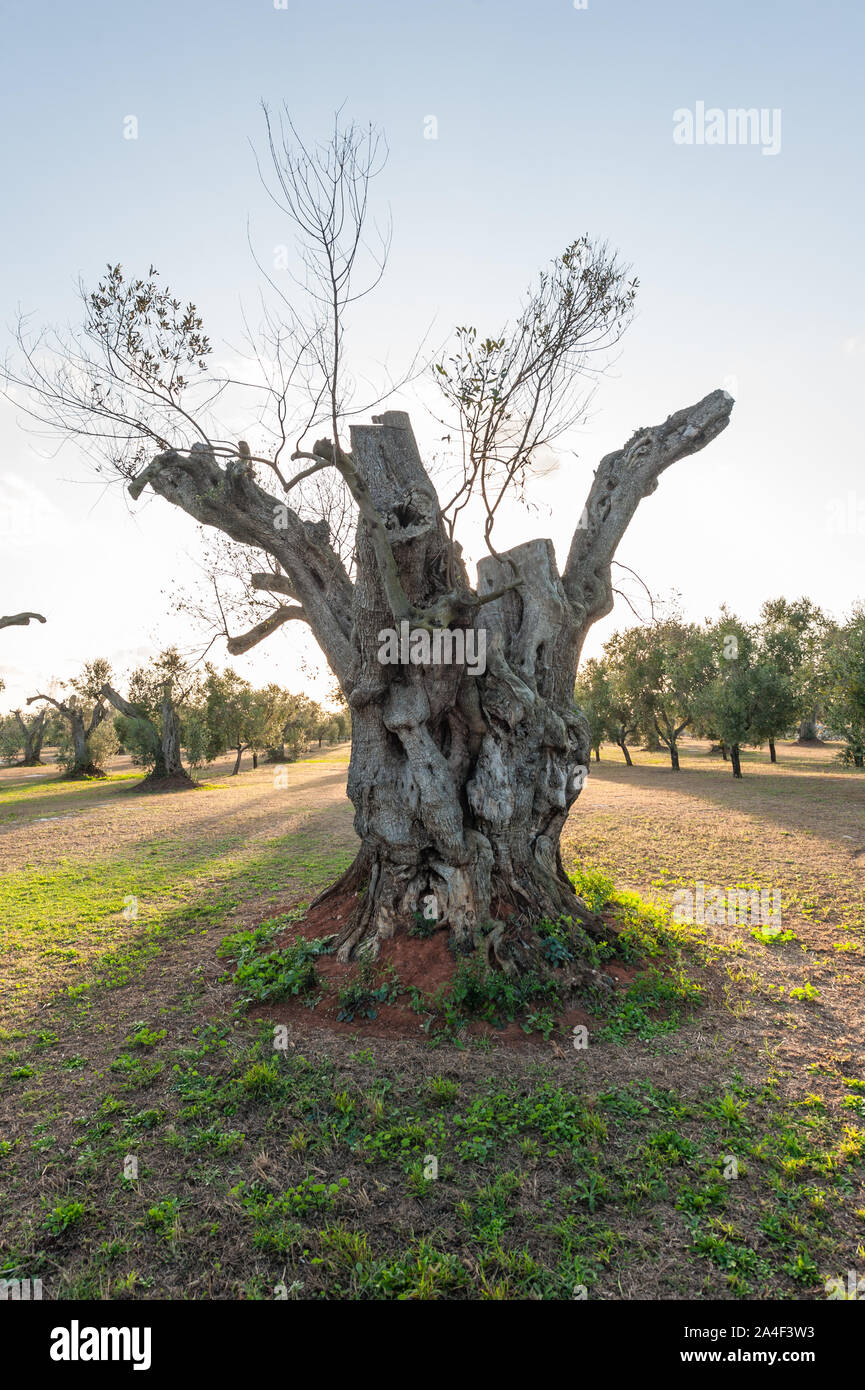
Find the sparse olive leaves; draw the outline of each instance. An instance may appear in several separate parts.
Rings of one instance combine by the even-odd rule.
[[[157,285],[158,273],[151,265],[146,279],[126,280],[121,265],[107,267],[106,274],[86,300],[88,313],[84,329],[135,379],[158,388],[170,397],[180,396],[188,382],[183,372],[184,365],[205,371],[212,346],[203,330],[203,321],[194,304],[183,305],[168,289]],[[93,387],[98,401],[101,388],[95,381]]]

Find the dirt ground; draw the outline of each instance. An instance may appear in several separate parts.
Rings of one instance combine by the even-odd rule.
[[[42,1276],[48,1297],[61,1298],[824,1298],[825,1280],[865,1266],[865,777],[838,767],[833,750],[779,745],[779,764],[749,752],[740,782],[704,743],[686,742],[678,776],[659,755],[637,752],[630,770],[606,747],[571,817],[562,846],[566,865],[594,866],[650,903],[669,904],[678,889],[779,891],[782,934],[764,939],[740,921],[659,936],[661,955],[621,968],[618,1014],[604,1018],[587,999],[588,1048],[571,1046],[571,1017],[549,1037],[514,1024],[438,1036],[402,1003],[399,1030],[385,1011],[339,1023],[334,1000],[341,980],[328,960],[317,995],[241,1009],[227,944],[266,921],[262,950],[294,939],[298,927],[283,914],[319,891],[350,861],[355,841],[344,791],[347,748],[291,765],[278,780],[269,766],[229,778],[230,764],[209,769],[202,790],[135,800],[131,770],[118,761],[109,781],[78,787],[0,772],[0,1086],[0,1275]],[[448,978],[443,942],[396,940],[392,965],[403,989]],[[666,994],[645,991],[664,955]],[[288,1040],[277,1054],[273,1027],[283,1022]]]
[[[141,775],[126,756],[110,759],[107,779],[79,784],[60,781],[58,770],[50,765],[40,770],[0,767],[0,866],[5,871],[31,863],[68,859],[84,861],[148,841],[161,842],[168,835],[181,840],[188,835],[199,841],[219,843],[228,824],[239,838],[268,841],[276,832],[291,833],[313,815],[322,834],[348,846],[354,839],[345,796],[345,776],[348,757],[347,744],[323,749],[297,763],[251,769],[251,755],[245,754],[242,773],[231,777],[234,756],[214,761],[200,775],[200,786],[194,791],[163,797],[136,794]]]

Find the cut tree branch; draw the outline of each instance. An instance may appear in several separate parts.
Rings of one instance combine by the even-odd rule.
[[[23,612],[16,615],[4,616],[0,617],[0,628],[16,625],[29,625],[30,621],[34,619],[43,624],[46,622],[46,618],[41,614],[33,612]]]
[[[227,649],[230,655],[241,655],[263,640],[287,621],[295,620],[306,621],[306,614],[303,608],[299,606],[281,605],[272,615],[255,625],[245,634],[228,640]]]
[[[157,455],[129,485],[130,496],[138,498],[146,485],[203,524],[214,527],[241,544],[262,550],[274,558],[288,578],[292,596],[296,597],[315,637],[339,679],[345,682],[356,661],[351,641],[353,586],[344,566],[319,526],[304,522],[290,507],[264,490],[237,459],[222,469],[208,448],[194,445],[187,456],[171,450]],[[267,580],[279,591],[279,575]]]
[[[562,577],[565,592],[575,612],[577,650],[578,654],[591,624],[611,611],[613,604],[611,566],[617,547],[642,499],[656,490],[660,474],[674,462],[702,450],[728,425],[734,401],[726,391],[716,390],[691,407],[678,411],[659,426],[638,430],[623,448],[605,456],[598,467],[570,548],[567,563]]]
[[[133,704],[127,701],[106,682],[101,689],[102,696],[106,699],[122,714],[131,719],[145,720],[152,725],[153,722],[142,707]]]

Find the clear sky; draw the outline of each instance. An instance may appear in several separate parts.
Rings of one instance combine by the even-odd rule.
[[[675,466],[641,508],[618,553],[661,596],[678,589],[687,615],[702,619],[724,602],[751,619],[766,596],[807,594],[839,617],[864,590],[865,492],[860,418],[865,340],[862,262],[862,64],[865,8],[854,0],[594,0],[579,9],[569,0],[345,0],[275,6],[272,0],[80,0],[5,0],[2,4],[2,330],[5,338],[20,305],[38,323],[74,319],[76,280],[93,283],[109,260],[137,273],[153,264],[184,299],[195,299],[220,354],[239,341],[242,306],[255,309],[257,274],[247,246],[247,223],[264,260],[286,236],[261,192],[250,142],[262,149],[261,101],[287,104],[305,137],[325,135],[336,107],[385,129],[391,152],[375,196],[393,215],[394,241],[387,277],[347,344],[356,364],[404,361],[427,329],[436,343],[458,322],[496,333],[536,269],[583,232],[609,241],[640,277],[639,314],[588,420],[563,449],[559,469],[536,485],[537,512],[508,514],[498,544],[549,534],[563,556],[597,460],[633,433],[724,384],[738,401],[728,431],[705,451]],[[67,678],[85,658],[106,654],[119,672],[171,640],[191,651],[198,634],[170,613],[170,594],[197,573],[194,523],[159,498],[129,506],[122,491],[97,483],[74,443],[57,452],[22,429],[21,412],[0,402],[0,612],[40,609],[49,625],[3,631],[0,659],[6,709],[51,677]],[[777,143],[676,143],[674,112],[699,110],[765,109]],[[289,628],[233,665],[253,679],[304,685]],[[632,615],[619,605],[592,635],[589,652]],[[418,436],[430,448],[438,433],[419,400],[412,412]],[[127,116],[137,117],[138,139],[123,139]],[[393,406],[413,410],[410,389]]]

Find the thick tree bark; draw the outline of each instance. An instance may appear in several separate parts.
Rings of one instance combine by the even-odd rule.
[[[626,742],[623,740],[617,740],[618,744],[623,754],[625,762],[628,767],[633,766],[632,761]]]
[[[730,760],[732,764],[732,772],[734,778],[742,778],[740,755],[740,750],[739,746],[734,744],[730,746]]]
[[[588,723],[572,702],[578,657],[590,626],[613,607],[610,562],[640,499],[652,493],[664,468],[707,445],[727,424],[733,400],[720,390],[653,429],[643,430],[599,465],[561,577],[550,541],[534,540],[479,562],[477,593],[471,592],[458,547],[451,546],[434,489],[421,462],[407,414],[394,411],[351,429],[351,454],[337,454],[337,465],[359,507],[354,587],[330,547],[326,530],[302,522],[237,468],[220,469],[207,450],[159,455],[129,489],[136,497],[146,483],[201,521],[268,552],[286,571],[285,589],[297,598],[350,703],[353,736],[347,786],[361,845],[357,860],[332,890],[362,892],[357,907],[334,939],[339,959],[377,954],[382,942],[411,924],[416,912],[432,913],[458,953],[478,949],[508,972],[532,962],[531,925],[543,918],[573,917],[598,937],[608,929],[576,896],[558,853],[561,831],[587,774],[591,750]],[[404,636],[415,656],[390,662],[381,634]],[[442,643],[453,659],[437,661],[416,638]]]
[[[775,743],[773,739],[769,739],[768,744],[770,756],[770,763],[777,763],[776,748]]]
[[[675,739],[672,739],[669,745],[669,750],[672,770],[680,771],[680,765],[678,748]]]

